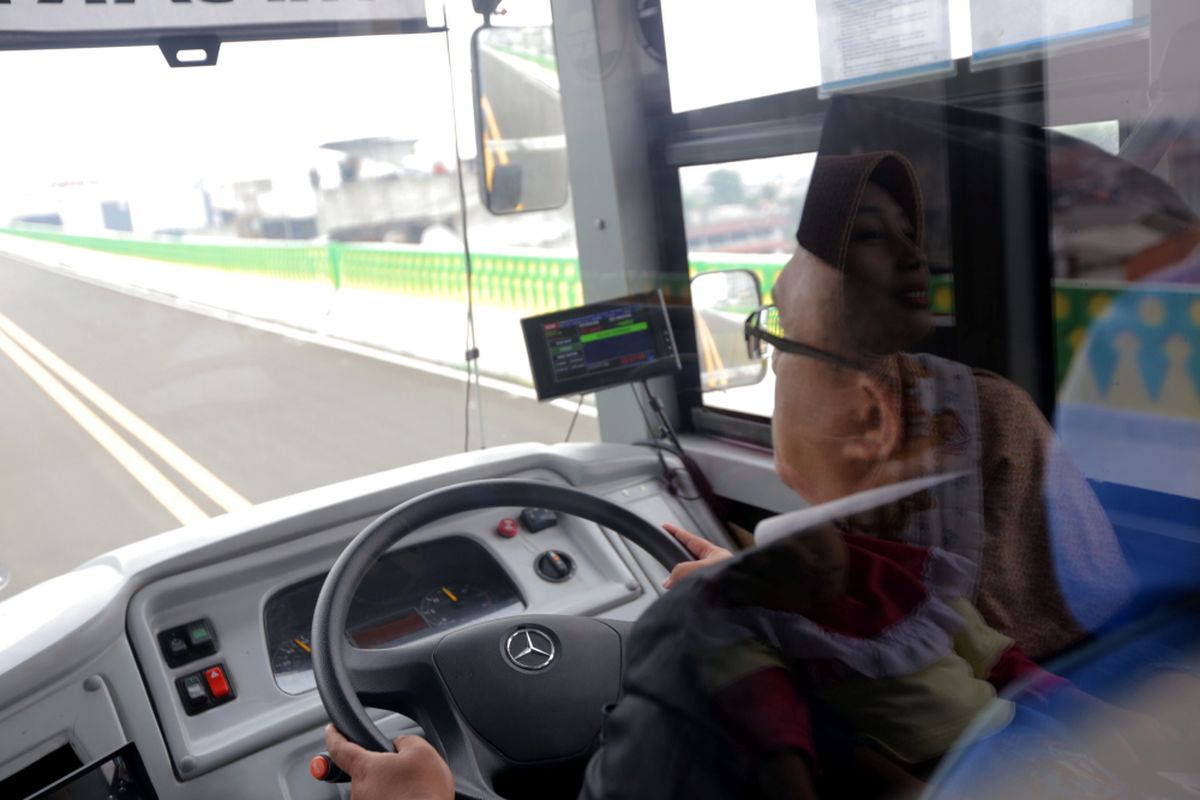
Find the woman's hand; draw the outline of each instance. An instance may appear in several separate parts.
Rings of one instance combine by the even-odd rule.
[[[325,730],[326,749],[334,762],[351,777],[351,800],[454,800],[454,780],[448,766],[435,749],[423,737],[411,735],[395,738],[396,753],[377,753],[369,751],[349,741],[331,723]]]
[[[671,589],[679,582],[694,572],[731,557],[732,553],[725,549],[670,523],[664,523],[662,527],[684,546],[696,560],[676,565],[662,585],[666,589]]]

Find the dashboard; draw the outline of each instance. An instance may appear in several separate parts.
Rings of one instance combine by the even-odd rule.
[[[653,523],[674,522],[729,547],[729,540],[703,504],[667,494],[659,481],[657,457],[647,448],[606,444],[511,445],[425,462],[260,505],[122,548],[0,603],[0,797],[26,795],[13,787],[46,786],[133,744],[157,796],[197,800],[244,796],[290,800],[330,800],[347,796],[346,787],[313,781],[307,763],[322,747],[327,716],[313,684],[309,635],[313,610],[326,574],[349,541],[381,513],[424,492],[469,481],[508,477],[572,486],[615,501]],[[648,554],[598,525],[567,515],[543,516],[536,526],[522,508],[497,508],[449,516],[408,536],[381,558],[361,584],[350,612],[347,635],[354,648],[377,648],[443,632],[487,618],[523,614],[574,614],[632,621],[659,596],[665,572]],[[387,736],[421,732],[413,721],[388,711],[368,710]]]
[[[399,550],[381,558],[362,580],[350,608],[346,635],[352,645],[364,649],[388,647],[478,620],[520,613],[526,607],[515,585],[486,549],[467,536],[450,536],[440,540]],[[312,666],[310,637],[312,616],[325,578],[323,574],[281,590],[267,601],[264,616],[265,634],[272,672],[279,690],[296,695],[315,688]]]

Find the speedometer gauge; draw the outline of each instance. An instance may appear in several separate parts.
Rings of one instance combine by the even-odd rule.
[[[425,595],[420,604],[419,611],[428,624],[434,627],[448,627],[487,614],[494,604],[491,594],[486,590],[467,585],[441,586]]]
[[[271,653],[271,666],[280,689],[290,694],[298,694],[313,688],[315,684],[312,670],[311,645],[308,635],[299,635],[279,643]]]

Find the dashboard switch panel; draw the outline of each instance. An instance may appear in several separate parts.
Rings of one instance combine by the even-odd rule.
[[[192,716],[235,699],[236,695],[228,678],[228,674],[224,664],[214,664],[200,671],[176,679],[176,686],[187,715]]]
[[[174,668],[211,655],[216,654],[216,641],[211,624],[204,618],[163,631],[158,634],[160,646],[168,666]]]

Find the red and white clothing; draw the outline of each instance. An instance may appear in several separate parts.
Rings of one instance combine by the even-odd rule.
[[[847,551],[847,589],[842,596],[802,614],[749,606],[722,608],[713,647],[702,662],[701,674],[719,713],[753,749],[764,754],[786,749],[801,751],[819,768],[813,742],[810,702],[818,698],[844,719],[855,734],[869,738],[900,761],[916,764],[940,756],[999,691],[1016,681],[1029,681],[1033,692],[1050,692],[1064,681],[1040,669],[1007,637],[989,627],[967,599],[975,575],[969,561],[946,551],[843,533]]]

